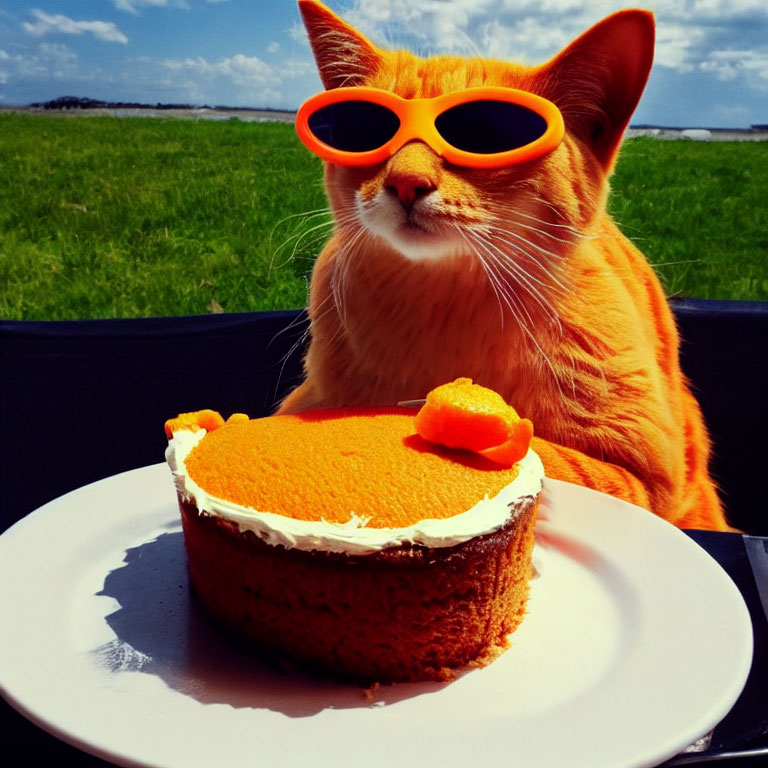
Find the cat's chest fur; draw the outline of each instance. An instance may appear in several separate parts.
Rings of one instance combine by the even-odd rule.
[[[352,264],[343,264],[330,259],[316,271],[313,291],[325,308],[317,307],[315,322],[328,330],[315,335],[328,342],[328,353],[336,355],[335,387],[344,389],[343,379],[365,381],[359,402],[391,404],[404,399],[420,398],[437,384],[462,376],[489,382],[507,398],[532,412],[540,407],[542,396],[558,387],[556,376],[547,362],[557,342],[560,327],[551,307],[533,306],[524,310],[532,329],[520,325],[494,293],[476,259],[460,256],[433,262],[411,262],[383,246],[370,251]],[[356,393],[347,391],[344,404],[352,404]],[[330,308],[327,297],[336,295],[336,300]]]
[[[307,364],[313,372],[319,404],[336,406],[359,405],[392,405],[402,400],[419,399],[437,385],[463,376],[495,389],[521,412],[536,421],[537,434],[578,448],[589,439],[593,424],[611,422],[622,429],[626,421],[626,400],[630,380],[633,396],[658,404],[665,396],[643,346],[644,330],[629,306],[623,277],[631,270],[627,257],[631,247],[606,218],[604,225],[569,250],[561,274],[563,285],[578,283],[578,291],[552,291],[511,308],[495,293],[477,259],[460,256],[432,261],[409,261],[379,241],[350,260],[343,259],[343,242],[332,241],[318,262],[314,275],[310,307],[314,332]]]

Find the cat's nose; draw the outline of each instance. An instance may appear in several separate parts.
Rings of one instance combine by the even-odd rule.
[[[427,174],[416,171],[401,169],[392,169],[387,175],[385,182],[385,188],[392,194],[396,195],[401,204],[409,212],[417,200],[425,196],[437,188],[435,181]]]

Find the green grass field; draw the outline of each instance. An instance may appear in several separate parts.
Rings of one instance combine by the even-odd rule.
[[[613,180],[609,209],[625,234],[633,240],[656,268],[668,293],[693,298],[749,300],[768,300],[768,199],[765,192],[768,175],[768,142],[719,142],[663,141],[647,138],[628,140],[623,147]]]
[[[303,307],[311,264],[329,230],[325,207],[321,163],[301,147],[290,125],[162,119],[64,118],[8,113],[0,115],[0,317],[11,319],[63,319],[173,315],[264,310]],[[657,266],[669,292],[689,297],[768,300],[768,213],[763,186],[768,175],[768,143],[699,143],[635,139],[626,143],[614,179],[610,208],[622,228]]]

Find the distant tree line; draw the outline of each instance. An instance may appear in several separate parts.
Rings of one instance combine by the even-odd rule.
[[[127,109],[190,109],[190,104],[149,104],[117,101],[119,102],[106,101],[82,97],[64,96],[52,100],[32,103],[30,107],[45,109],[88,109],[107,108],[116,109],[120,108]]]
[[[232,107],[221,105],[217,106],[164,103],[153,104],[117,101],[106,101],[84,97],[70,96],[64,96],[41,102],[34,102],[28,106],[34,108],[51,110],[74,109],[145,109],[168,110],[201,109],[236,111],[252,110],[252,107]],[[281,112],[287,110],[276,110],[269,108],[257,108],[261,111],[276,111]]]

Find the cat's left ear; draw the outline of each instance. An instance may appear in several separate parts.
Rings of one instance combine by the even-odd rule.
[[[612,166],[623,134],[644,90],[652,66],[655,36],[654,14],[643,10],[624,10],[611,15],[591,27],[546,65],[549,96],[560,108],[569,132],[586,142],[606,169]]]
[[[324,5],[316,0],[299,0],[298,4],[323,84],[326,89],[361,85],[378,70],[381,60],[379,49],[356,30]]]

